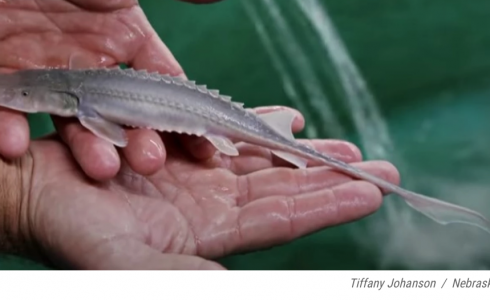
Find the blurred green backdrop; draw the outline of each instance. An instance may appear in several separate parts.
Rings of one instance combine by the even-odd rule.
[[[159,34],[183,66],[189,78],[216,88],[248,106],[283,104],[300,109],[307,117],[307,126],[301,137],[347,139],[359,144],[367,159],[387,159],[399,167],[404,187],[470,207],[490,217],[490,119],[490,17],[490,1],[404,0],[392,1],[376,0],[227,0],[213,5],[193,5],[170,0],[140,0],[141,5]],[[270,249],[223,258],[221,262],[230,269],[485,269],[490,266],[489,237],[476,229],[463,226],[441,226],[414,212],[398,197],[389,196],[379,212],[361,221],[324,230],[287,244]],[[0,258],[0,269],[36,269],[45,267],[14,257]],[[37,115],[30,118],[34,137],[52,130],[49,118]]]

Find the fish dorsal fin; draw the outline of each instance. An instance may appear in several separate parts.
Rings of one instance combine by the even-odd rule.
[[[277,133],[290,140],[294,140],[295,138],[292,132],[292,124],[296,116],[292,111],[288,110],[282,110],[261,114],[257,114],[257,116],[274,129]],[[306,168],[307,164],[307,160],[296,156],[290,153],[282,151],[275,150],[271,150],[272,153],[277,156],[302,169]]]
[[[206,93],[207,91],[207,86],[205,85],[197,85],[196,87],[198,91],[203,92],[201,93]]]
[[[185,84],[184,83],[185,80],[181,78],[177,77],[171,77],[172,82],[173,84],[181,86]]]
[[[284,137],[291,140],[295,140],[292,130],[292,124],[296,115],[289,110],[278,110],[280,111],[275,111],[256,115],[263,121]]]
[[[209,90],[208,89],[209,94],[216,98],[219,97],[219,90],[213,89]]]

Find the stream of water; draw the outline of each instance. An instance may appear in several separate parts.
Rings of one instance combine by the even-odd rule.
[[[379,159],[391,161],[400,170],[403,186],[409,189],[418,189],[417,181],[406,179],[408,173],[417,172],[410,168],[407,162],[397,149],[385,119],[380,112],[376,99],[345,45],[324,3],[319,0],[296,0],[287,2],[275,0],[247,0],[242,2],[274,64],[292,104],[305,113],[306,120],[312,117],[308,112],[311,108],[321,112],[318,124],[327,124],[328,131],[323,131],[312,123],[307,126],[308,137],[346,137],[346,130],[333,112],[334,103],[331,96],[321,88],[324,84],[311,66],[322,64],[324,76],[338,85],[336,96],[347,109],[366,159]],[[443,268],[485,268],[480,260],[490,249],[488,243],[474,241],[479,234],[467,228],[458,228],[454,230],[442,230],[440,225],[422,217],[397,197],[390,196],[385,198],[382,210],[375,217],[370,219],[365,228],[355,230],[352,234],[354,239],[363,247],[374,249],[379,255],[379,268],[387,268],[394,265],[409,268],[424,268],[436,265]],[[463,190],[463,182],[458,185],[426,175],[419,178],[430,183],[441,194],[436,196],[454,195],[458,189]],[[315,49],[322,53],[321,57],[306,54],[313,52],[306,45],[301,43],[293,20],[308,23],[299,34],[315,37]],[[303,101],[299,96],[299,89],[305,89],[307,98]],[[292,17],[286,18],[287,11],[295,11]],[[293,73],[299,74],[298,81],[293,79]],[[286,64],[292,64],[292,70],[287,69]],[[470,246],[460,246],[466,242]]]

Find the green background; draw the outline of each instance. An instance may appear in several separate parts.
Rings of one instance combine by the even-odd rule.
[[[162,1],[140,0],[141,4],[152,24],[186,71],[188,77],[214,88],[249,106],[284,104],[300,109],[307,117],[307,127],[300,137],[346,139],[357,143],[362,149],[366,159],[387,159],[398,167],[405,187],[477,210],[490,217],[490,49],[490,2],[483,0],[461,1],[433,0],[342,0],[301,1],[309,5],[305,12],[294,0],[227,0],[213,5],[194,5],[168,0]],[[487,269],[490,265],[489,236],[475,228],[455,225],[441,226],[414,212],[399,197],[389,196],[377,213],[361,221],[326,229],[282,246],[223,258],[221,262],[230,269]],[[0,257],[0,267],[4,269],[28,269],[45,267],[18,258]],[[31,126],[34,137],[53,129],[45,116],[31,116]]]

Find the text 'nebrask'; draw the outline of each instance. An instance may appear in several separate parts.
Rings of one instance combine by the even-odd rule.
[[[452,287],[455,288],[490,288],[490,279],[484,280],[472,280],[468,278],[469,279],[455,279],[454,278]]]

